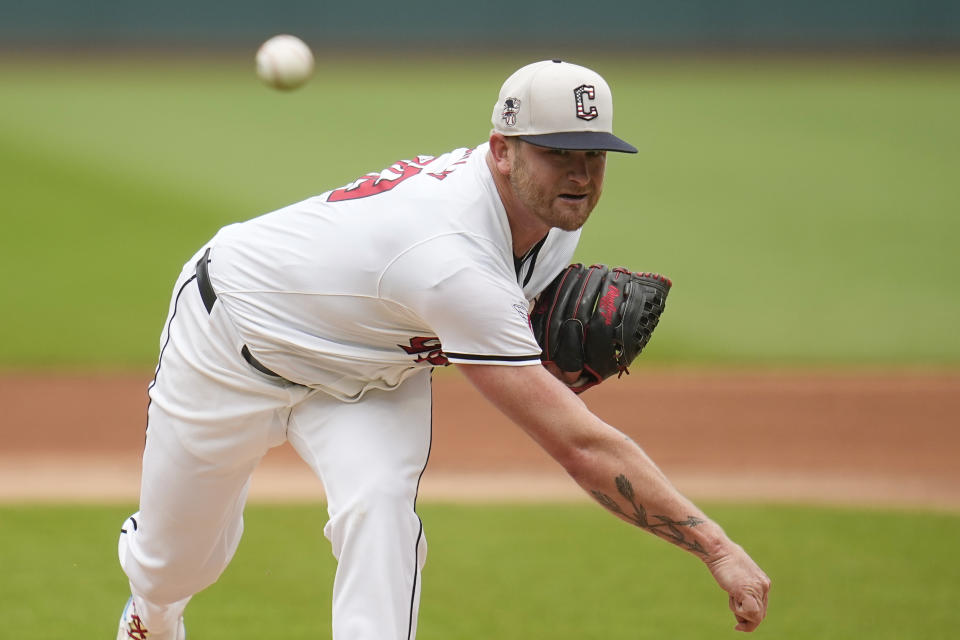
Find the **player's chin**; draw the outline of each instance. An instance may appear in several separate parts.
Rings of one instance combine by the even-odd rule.
[[[554,213],[555,222],[553,226],[560,228],[567,231],[572,231],[578,229],[584,225],[593,209],[595,204],[593,200],[588,197],[578,198],[571,198],[560,196],[555,200]]]

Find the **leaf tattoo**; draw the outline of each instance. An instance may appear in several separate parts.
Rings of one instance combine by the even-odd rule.
[[[633,513],[627,513],[616,500],[605,494],[596,490],[591,491],[592,495],[599,503],[612,512],[628,520],[641,528],[690,551],[706,556],[706,551],[698,541],[687,539],[682,527],[695,527],[705,521],[690,515],[683,521],[676,521],[662,515],[655,515],[649,516],[647,510],[640,504],[636,502],[634,489],[631,482],[625,475],[621,474],[615,478],[615,484],[620,495],[627,500],[633,509]]]
[[[617,502],[608,496],[596,491],[592,491],[594,497],[605,507],[611,511],[622,515],[622,510]]]
[[[619,493],[632,502],[634,499],[634,493],[632,485],[625,475],[620,474],[615,480],[616,485]]]

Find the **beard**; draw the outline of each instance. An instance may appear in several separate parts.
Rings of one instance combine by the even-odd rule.
[[[513,191],[522,204],[547,226],[559,228],[566,231],[573,231],[583,226],[599,200],[600,190],[596,189],[581,199],[567,199],[560,196],[564,192],[554,185],[545,188],[532,177],[528,164],[517,151],[514,156],[509,179]]]

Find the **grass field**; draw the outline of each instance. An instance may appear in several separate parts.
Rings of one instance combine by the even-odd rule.
[[[430,541],[418,638],[429,640],[527,640],[531,638],[628,640],[735,637],[725,599],[697,560],[608,516],[594,505],[508,506],[461,506],[436,504],[420,508]],[[960,621],[960,564],[955,542],[960,536],[960,516],[921,512],[857,511],[794,507],[708,505],[708,511],[757,558],[773,578],[770,616],[759,634],[780,639],[953,639]],[[4,572],[0,593],[4,615],[3,638],[62,639],[65,628],[77,638],[111,638],[127,589],[116,562],[115,533],[129,506],[14,507],[0,507],[0,564]],[[325,517],[322,505],[253,506],[248,509],[246,534],[234,562],[216,585],[196,596],[189,610],[189,635],[207,640],[307,639],[329,637],[329,601],[334,562],[321,532]]]
[[[645,358],[651,365],[950,367],[960,366],[959,216],[960,60],[659,60],[622,58],[575,59],[605,74],[617,95],[617,133],[642,149],[638,157],[610,156],[604,200],[586,229],[577,258],[665,272],[675,280],[668,311]],[[151,369],[174,278],[182,263],[221,225],[260,214],[419,153],[435,154],[484,141],[497,88],[518,61],[498,59],[320,59],[315,81],[292,95],[271,92],[255,81],[250,58],[108,60],[89,56],[30,62],[0,57],[0,164],[3,232],[0,236],[0,369]],[[725,598],[696,561],[606,515],[595,505],[460,506],[430,504],[421,509],[430,539],[419,638],[429,640],[715,638],[734,633]],[[773,577],[770,617],[759,633],[780,639],[943,639],[956,637],[960,591],[960,515],[923,512],[705,505]],[[110,638],[127,590],[115,553],[116,532],[131,506],[0,506],[0,638]],[[328,638],[330,587],[334,563],[322,534],[323,507],[255,505],[248,510],[246,536],[235,561],[215,588],[198,595],[188,612],[191,639]]]
[[[577,258],[665,272],[676,280],[669,310],[646,357],[652,362],[734,365],[960,365],[960,292],[954,279],[960,268],[957,171],[960,167],[960,61],[811,60],[669,61],[617,59],[581,60],[605,73],[617,96],[617,131],[642,149],[638,157],[610,156],[605,197],[585,233]],[[497,59],[321,59],[314,82],[295,94],[274,93],[257,83],[247,58],[106,60],[92,57],[22,64],[11,58],[0,60],[0,170],[4,177],[4,233],[0,235],[0,271],[0,295],[14,312],[0,316],[0,334],[17,338],[0,342],[1,367],[151,367],[172,281],[183,261],[222,224],[250,217],[335,186],[401,158],[477,144],[486,138],[495,90],[517,62]]]

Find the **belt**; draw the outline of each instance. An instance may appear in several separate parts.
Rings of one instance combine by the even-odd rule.
[[[212,286],[210,281],[208,268],[210,248],[207,248],[203,256],[196,264],[196,279],[201,297],[208,314],[212,312],[213,307],[217,299],[217,295]],[[264,374],[281,379],[283,378],[258,361],[251,353],[246,345],[243,345],[241,352],[242,357],[253,367]]]

